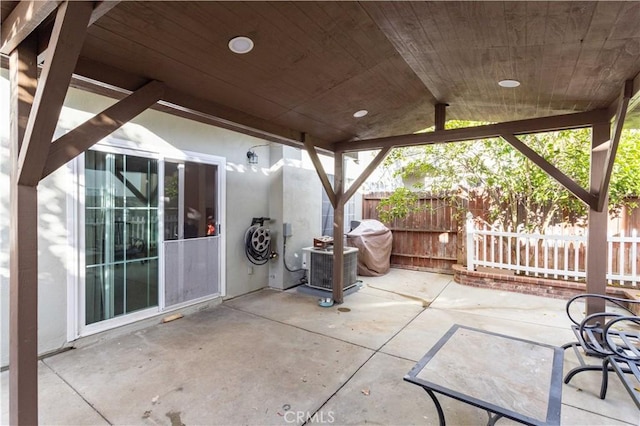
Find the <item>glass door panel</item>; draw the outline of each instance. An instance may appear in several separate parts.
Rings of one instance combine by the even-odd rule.
[[[182,218],[180,215],[179,205],[181,204],[179,199],[183,191],[179,185],[184,181],[180,177],[183,173],[184,168],[182,164],[170,162],[165,162],[164,169],[164,241],[182,238]]]
[[[158,281],[157,273],[158,261],[157,247],[158,195],[158,183],[157,160],[119,154],[90,151],[85,154],[85,254],[86,271],[85,323],[90,324],[157,305]]]
[[[215,227],[217,215],[216,191],[217,179],[217,166],[209,164],[190,162],[184,163],[184,187],[190,189],[184,192],[184,238],[195,238],[216,235]]]

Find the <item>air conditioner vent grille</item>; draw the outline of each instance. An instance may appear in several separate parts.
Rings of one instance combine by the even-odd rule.
[[[310,257],[309,262],[309,280],[308,285],[311,287],[328,290],[332,290],[333,282],[333,252],[325,250],[318,250],[311,248],[307,248]],[[344,271],[343,289],[348,289],[357,283],[357,248],[345,248],[343,253]]]

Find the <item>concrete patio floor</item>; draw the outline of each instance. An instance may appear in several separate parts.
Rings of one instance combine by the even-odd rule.
[[[422,389],[401,379],[454,323],[558,346],[573,339],[561,300],[467,287],[454,283],[451,276],[393,269],[385,277],[362,277],[362,289],[346,297],[343,305],[326,308],[317,306],[317,297],[305,295],[293,289],[285,292],[262,290],[165,324],[108,339],[43,359],[39,364],[40,416],[41,424],[82,425],[122,424],[131,425],[247,425],[302,424],[301,418],[315,414],[313,423],[401,425],[410,424],[437,424],[436,408]],[[640,425],[640,413],[617,380],[612,378],[606,401],[598,398],[600,374],[588,371],[575,377],[569,385],[563,385],[562,425]],[[485,425],[487,420],[486,412],[442,396],[441,401],[449,425]],[[8,372],[2,372],[2,424],[8,424]],[[564,372],[578,364],[573,353],[566,351]],[[503,418],[498,425],[515,424]],[[468,356],[483,356],[481,350]]]

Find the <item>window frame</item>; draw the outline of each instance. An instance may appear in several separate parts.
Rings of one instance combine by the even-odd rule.
[[[67,264],[67,340],[70,341],[156,316],[218,298],[223,298],[226,294],[226,236],[222,228],[226,221],[226,158],[218,156],[170,147],[164,149],[148,144],[141,144],[112,137],[108,137],[93,146],[91,150],[153,159],[158,161],[158,207],[158,305],[91,324],[86,324],[86,281],[85,272],[86,268],[85,225],[85,157],[84,152],[69,163],[67,167],[72,177],[73,190],[67,192],[67,205],[68,243],[73,249]],[[164,196],[164,167],[166,161],[203,163],[217,166],[217,180],[216,184],[218,223],[216,235],[220,237],[219,274],[220,293],[167,308],[164,303]]]

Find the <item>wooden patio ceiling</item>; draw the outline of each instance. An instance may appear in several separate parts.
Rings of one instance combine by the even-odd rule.
[[[289,144],[302,142],[304,133],[317,148],[349,150],[351,141],[410,134],[434,124],[435,104],[447,103],[446,118],[501,122],[603,109],[614,105],[626,80],[634,79],[640,70],[640,2],[238,2],[111,1],[97,3],[75,71],[75,84],[99,92],[115,95],[86,79],[133,92],[153,79],[165,83],[164,105],[172,104],[196,113],[195,118]],[[232,54],[226,43],[236,35],[248,35],[255,43],[254,51],[243,55]],[[2,1],[2,42],[8,39],[12,14],[19,2]],[[47,18],[51,23],[38,29],[42,49],[46,49],[54,13]],[[503,79],[518,79],[522,85],[514,89],[501,88],[496,82]],[[357,120],[352,114],[365,108],[370,114]]]
[[[24,0],[0,2],[2,26],[0,32],[1,64],[10,70],[11,253],[10,260],[10,420],[12,424],[38,424],[37,363],[38,260],[37,187],[42,178],[151,106],[279,142],[305,146],[334,208],[334,229],[343,230],[345,203],[393,146],[454,141],[500,135],[589,206],[587,292],[605,294],[606,200],[617,147],[629,106],[637,105],[640,82],[640,2],[210,2],[122,1],[71,2]],[[519,140],[518,134],[587,126],[593,128],[589,189],[582,188]],[[51,141],[69,82],[123,99],[58,139]],[[347,151],[381,148],[375,159],[347,190],[344,184],[343,154]],[[343,301],[343,238],[334,240],[333,298],[337,304]],[[228,40],[241,34],[253,38],[256,49],[245,55],[232,54],[227,48]],[[444,130],[445,117],[502,123],[464,129]],[[319,162],[316,147],[335,152],[333,188]],[[502,79],[518,79],[523,85],[509,90],[496,85]],[[420,136],[412,133],[434,124],[437,130]],[[370,114],[356,120],[352,113],[365,108]],[[598,306],[587,305],[587,313],[599,312]],[[39,79],[37,64],[43,62]]]

